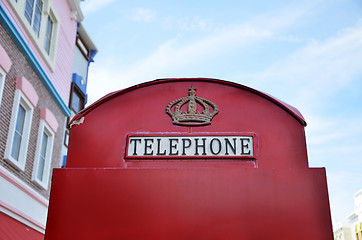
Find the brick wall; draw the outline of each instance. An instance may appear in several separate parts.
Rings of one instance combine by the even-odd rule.
[[[51,168],[60,167],[61,151],[63,141],[65,118],[62,112],[31,67],[4,28],[0,25],[0,43],[7,53],[12,61],[12,65],[10,70],[6,76],[4,87],[3,95],[0,108],[0,165],[4,167],[46,198],[49,198],[50,188],[50,182],[49,185],[48,190],[45,190],[32,181],[33,166],[34,162],[40,119],[40,108],[48,108],[55,115],[59,125],[57,132],[55,134]],[[16,76],[24,76],[33,86],[39,96],[39,100],[37,105],[34,109],[30,137],[26,161],[25,170],[21,171],[9,164],[4,159],[4,155],[9,128],[16,86]]]

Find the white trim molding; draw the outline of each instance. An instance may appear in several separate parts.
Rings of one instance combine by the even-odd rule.
[[[77,20],[75,21],[80,22],[84,19],[84,16],[81,10],[80,4],[80,0],[69,0],[67,1],[69,5],[72,12],[71,15],[73,20]]]
[[[4,167],[0,166],[0,191],[7,194],[0,194],[0,211],[8,215],[34,229],[44,234],[45,228],[49,201],[43,197],[38,193],[7,170]]]
[[[4,87],[5,77],[6,79],[6,74],[4,70],[0,67],[0,104],[1,106],[2,96]]]
[[[36,152],[35,157],[35,161],[34,165],[33,170],[32,180],[40,186],[46,190],[48,186],[50,174],[50,170],[52,157],[54,138],[55,133],[52,130],[44,120],[40,120]]]
[[[14,102],[12,112],[11,119],[5,152],[4,157],[7,161],[15,167],[23,171],[24,171],[26,162],[28,146],[32,122],[33,113],[33,109],[34,109],[32,105],[24,95],[21,90],[17,89],[15,92]],[[25,114],[23,123],[18,123],[23,125],[18,127],[22,129],[21,136],[18,148],[17,156],[13,155],[14,142],[14,138],[16,138],[16,127],[20,109],[25,110],[24,114]]]
[[[54,72],[56,65],[56,58],[58,42],[58,36],[60,27],[60,18],[58,18],[54,8],[51,0],[44,0],[34,1],[31,9],[32,13],[28,15],[30,19],[26,18],[27,1],[18,1],[8,0],[12,7],[15,11],[21,23],[24,28],[39,52],[42,56],[49,67]],[[44,47],[46,38],[45,37],[46,33],[46,29],[48,16],[50,16],[54,23],[52,38],[52,43],[50,47],[50,51],[48,54]],[[40,11],[37,24],[40,26],[34,27],[35,10],[38,6],[39,3]]]

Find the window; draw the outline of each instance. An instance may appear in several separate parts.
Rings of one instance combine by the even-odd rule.
[[[40,181],[43,181],[44,177],[44,173],[45,163],[47,156],[50,153],[47,153],[48,141],[49,137],[46,132],[43,132],[42,140],[41,143],[39,160],[36,178]]]
[[[4,71],[3,71],[1,67],[0,68],[0,105],[1,103],[2,95],[4,86],[5,78],[6,75]]]
[[[72,96],[72,106],[71,106],[72,108],[75,112],[79,112],[82,108],[82,101],[81,96],[76,92],[78,91],[73,91]]]
[[[51,17],[49,16],[48,15],[47,26],[45,36],[45,46],[44,46],[46,51],[48,54],[49,56],[51,48],[52,35],[53,31],[53,27],[54,23]]]
[[[29,36],[31,41],[37,46],[40,54],[43,59],[48,66],[53,71],[55,70],[56,62],[57,50],[59,37],[59,32],[61,23],[60,19],[55,11],[54,0],[20,0],[16,2],[16,0],[8,0],[16,14],[26,31]]]
[[[34,14],[34,18],[33,29],[34,31],[37,35],[39,38],[40,27],[41,23],[41,19],[43,6],[43,2],[41,0],[37,0],[37,2]]]
[[[78,88],[74,83],[72,83],[71,98],[71,105],[70,103],[71,110],[72,110],[76,113],[77,113],[84,108],[85,104],[85,97],[84,95]]]
[[[9,163],[22,170],[25,170],[25,165],[28,145],[30,133],[33,111],[33,107],[32,106],[20,90],[18,89],[15,93],[14,103],[13,108],[9,130],[6,148],[4,157],[9,161]]]
[[[25,121],[26,109],[21,105],[19,105],[18,109],[17,118],[16,122],[14,135],[12,148],[11,153],[11,157],[12,157],[17,161],[19,161],[20,149],[22,140],[24,137],[24,129]]]
[[[40,31],[41,21],[41,20],[43,8],[43,1],[41,0],[26,0],[25,9],[24,15],[29,24],[32,25],[33,29],[33,30],[39,38]]]
[[[36,151],[34,168],[33,175],[33,180],[45,189],[47,189],[49,180],[50,171],[52,155],[54,138],[54,133],[45,121],[43,120],[40,121],[37,147]]]
[[[89,50],[86,46],[86,45],[83,40],[79,37],[77,37],[76,42],[76,44],[81,52],[82,52],[83,56],[88,60],[89,60],[89,56],[90,54]]]
[[[67,148],[68,147],[69,139],[69,132],[66,128],[64,139],[64,144]]]
[[[33,8],[34,2],[34,1],[35,0],[28,0],[26,1],[25,12],[25,16],[29,23],[30,25],[32,21]]]

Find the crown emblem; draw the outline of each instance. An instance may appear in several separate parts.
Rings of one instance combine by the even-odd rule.
[[[212,118],[217,114],[219,110],[216,104],[209,100],[196,96],[196,90],[192,85],[189,89],[188,96],[173,101],[168,104],[166,108],[166,113],[172,118],[173,124],[187,126],[199,126],[212,124],[211,123]],[[201,112],[197,110],[200,105],[203,109]],[[210,113],[210,108],[212,110]]]

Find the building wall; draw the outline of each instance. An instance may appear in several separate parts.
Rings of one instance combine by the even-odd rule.
[[[72,77],[72,73],[77,25],[77,21],[73,6],[79,5],[79,0],[60,1],[56,0],[43,0],[42,22],[39,37],[32,31],[32,25],[27,25],[24,13],[25,0],[0,0],[0,76],[5,75],[4,81],[0,80],[0,91],[3,82],[3,89],[0,95],[0,211],[10,217],[41,233],[44,233],[47,215],[48,202],[50,191],[52,169],[61,166],[64,137],[66,121],[70,113],[68,106]],[[22,97],[33,106],[31,122],[27,125],[30,129],[29,140],[27,144],[25,163],[24,168],[9,160],[5,155],[9,150],[8,143],[13,141],[8,135],[16,121],[11,117],[17,114],[14,107],[15,97],[21,90],[27,92]],[[34,173],[37,166],[39,150],[41,143],[44,121],[49,129],[51,129],[53,142],[50,154],[50,164],[49,177],[44,177],[45,182],[40,182],[36,180]],[[46,27],[48,16],[55,20],[52,43],[52,49],[48,55],[44,47]],[[0,231],[7,231],[6,225],[0,224]]]
[[[48,64],[45,58],[41,53],[41,46],[39,47],[31,36],[29,36],[29,33],[22,23],[11,2],[14,4],[15,0],[0,0],[0,4],[11,18],[11,19],[34,54],[51,80],[64,102],[68,104],[69,97],[70,81],[72,73],[73,57],[73,53],[74,53],[77,21],[72,18],[71,12],[67,1],[50,1],[59,22],[59,30],[57,36],[57,47],[55,55],[55,67],[53,68]]]
[[[353,212],[345,219],[343,221],[337,222],[333,225],[334,237],[335,240],[362,240],[362,189],[361,189],[354,194],[354,206],[355,208]]]
[[[75,73],[81,76],[84,81],[86,81],[87,77],[88,61],[83,55],[79,49],[80,48],[75,48],[74,57],[73,73]]]
[[[56,117],[59,124],[58,130],[55,136],[52,157],[52,167],[60,167],[60,150],[63,143],[63,134],[62,127],[65,123],[65,116],[52,98],[47,90],[17,47],[3,27],[0,25],[0,43],[6,51],[12,62],[12,66],[10,70],[7,74],[4,86],[3,96],[0,108],[1,129],[0,132],[0,155],[3,160],[6,145],[6,141],[8,136],[14,97],[16,88],[16,78],[19,76],[24,76],[33,86],[39,96],[39,100],[37,105],[34,109],[29,143],[26,163],[24,171],[20,171],[5,161],[1,160],[0,165],[7,169],[16,176],[17,176],[47,199],[49,196],[49,188],[46,190],[40,187],[32,181],[32,175],[35,156],[40,118],[40,108],[46,108],[50,109]]]
[[[77,21],[73,19],[69,10],[68,1],[53,1],[53,3],[56,8],[61,19],[61,24],[59,38],[59,45],[57,53],[57,71],[54,75],[54,79],[57,84],[55,84],[64,101],[68,103],[69,99],[69,95],[72,73],[73,59],[75,47],[75,42],[77,25]]]

